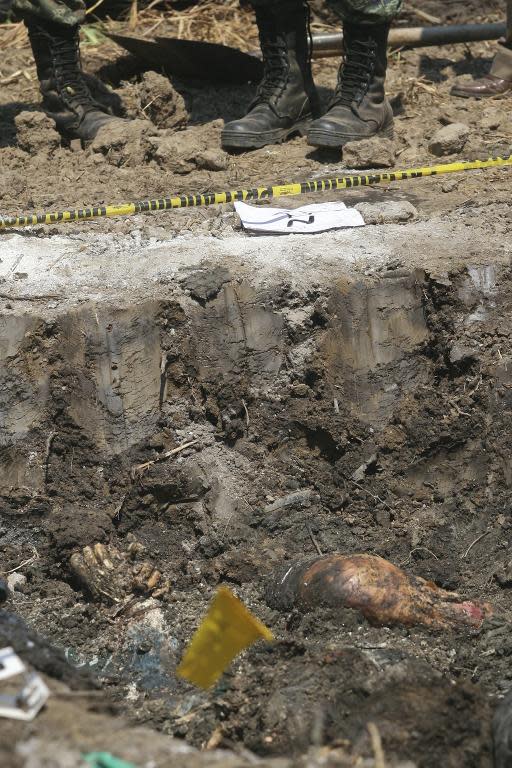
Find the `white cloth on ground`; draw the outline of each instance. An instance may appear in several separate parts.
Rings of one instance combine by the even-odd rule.
[[[235,208],[242,222],[244,229],[251,233],[282,234],[298,233],[302,234],[317,233],[342,228],[364,226],[364,220],[360,213],[353,208],[348,208],[343,202],[331,202],[307,205],[293,209],[249,205],[243,202],[235,202]]]

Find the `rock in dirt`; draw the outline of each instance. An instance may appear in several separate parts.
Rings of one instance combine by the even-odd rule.
[[[506,588],[512,587],[512,561],[509,561],[500,565],[495,572],[494,577],[500,586]]]
[[[458,343],[455,343],[451,348],[449,354],[449,359],[452,364],[466,365],[475,361],[478,357],[478,350]]]
[[[450,193],[458,189],[460,183],[460,179],[451,179],[443,183],[441,188],[443,193]]]
[[[6,580],[2,578],[0,578],[0,604],[1,604],[7,600],[9,596],[9,586]]]
[[[188,114],[183,97],[175,90],[168,78],[153,71],[148,71],[142,75],[140,86],[140,96],[141,108],[144,113],[158,128],[177,130],[186,127],[188,120]]]
[[[418,215],[417,209],[408,201],[383,201],[376,203],[358,203],[355,207],[361,214],[366,224],[381,224],[404,223],[415,219]]]
[[[494,131],[500,129],[505,124],[507,119],[505,111],[495,107],[490,107],[484,110],[478,123],[479,127],[482,131]]]
[[[196,159],[197,168],[214,171],[218,171],[227,170],[229,163],[229,155],[220,149],[206,150],[197,154]]]
[[[61,138],[56,130],[54,122],[42,112],[33,112],[25,111],[16,116],[15,121],[18,145],[24,151],[30,154],[36,154],[42,151],[46,153],[56,150],[61,144]]]
[[[371,138],[349,142],[343,146],[343,159],[344,163],[347,167],[356,169],[379,168],[394,167],[396,155],[394,142],[387,138],[373,137]]]
[[[267,506],[263,510],[265,514],[271,514],[291,506],[298,507],[306,507],[310,505],[312,501],[318,499],[318,495],[310,489],[305,489],[296,491],[278,499]]]
[[[470,131],[469,126],[463,123],[453,123],[439,129],[431,138],[428,145],[430,153],[439,157],[456,153],[461,151],[464,147],[469,137]]]
[[[290,396],[298,398],[307,398],[312,395],[312,391],[310,387],[306,384],[302,382],[298,382],[300,383],[295,384],[290,387]]]
[[[11,593],[22,591],[27,582],[27,578],[22,573],[16,572],[9,575],[7,581],[9,589]]]
[[[289,610],[294,607],[309,610],[323,604],[335,608],[350,608],[358,610],[373,624],[382,625],[426,626],[435,629],[444,629],[467,626],[478,628],[487,616],[493,614],[489,604],[474,601],[461,601],[457,593],[448,592],[421,578],[409,575],[385,559],[370,554],[360,554],[348,556],[335,554],[296,563],[276,576],[267,590],[267,601],[270,606],[281,610]]]
[[[361,482],[369,471],[370,470],[375,470],[378,460],[377,454],[372,454],[366,461],[357,468],[351,476],[351,479],[356,482]]]
[[[148,121],[136,120],[125,121],[117,120],[104,124],[91,144],[91,152],[103,155],[109,163],[115,166],[137,166],[145,160],[147,149],[147,138],[155,130]]]

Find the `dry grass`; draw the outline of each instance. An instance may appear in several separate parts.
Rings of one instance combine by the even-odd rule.
[[[257,43],[257,34],[252,12],[240,8],[238,0],[206,0],[197,5],[181,11],[166,8],[162,11],[163,0],[153,0],[148,6],[139,12],[135,31],[145,36],[151,35],[156,24],[165,24],[165,34],[181,38],[196,40],[202,40],[229,45],[243,49],[254,48]]]
[[[133,1],[129,17],[124,21],[109,21],[108,27],[127,31],[148,38],[156,34],[162,34],[190,40],[200,40],[227,45],[246,51],[255,50],[258,46],[258,36],[253,11],[241,8],[238,0],[202,0],[199,4],[180,11],[168,6],[167,0],[153,0],[145,7],[134,13],[135,0]],[[317,19],[313,19],[313,30],[324,31],[330,28]]]
[[[8,48],[15,49],[22,48],[28,44],[28,38],[25,26],[21,23],[6,23],[4,24],[0,24],[0,48],[4,53]]]
[[[136,0],[132,0],[118,19],[107,19],[104,25],[109,29],[149,38],[155,34],[162,34],[186,39],[201,40],[229,45],[246,51],[255,49],[259,45],[253,12],[240,8],[238,0],[204,0],[195,6],[179,11],[169,5],[168,0],[152,0],[143,8]],[[20,23],[12,24],[0,24],[0,47],[4,52],[8,49],[19,49],[29,45],[24,25]],[[89,8],[88,23],[98,21],[94,14],[99,12],[103,0],[88,1]]]
[[[203,40],[232,46],[245,51],[252,51],[258,48],[258,36],[252,10],[240,8],[239,0],[201,0],[198,4],[179,11],[174,7],[171,0],[151,0],[146,4],[141,4],[140,0],[126,2],[125,9],[116,20],[108,19],[104,25],[109,29],[150,38],[155,34],[195,40]],[[8,49],[19,49],[28,45],[26,32],[23,24],[0,24],[0,47],[4,52]],[[100,10],[104,0],[87,0],[90,24],[98,21],[96,15]],[[313,11],[312,30],[316,32],[332,31],[332,27],[326,23]],[[502,18],[501,0],[489,0],[486,10],[486,16],[491,16],[500,8],[499,17]],[[417,11],[413,4],[405,10],[409,22],[418,23]],[[315,3],[319,9],[321,4]]]

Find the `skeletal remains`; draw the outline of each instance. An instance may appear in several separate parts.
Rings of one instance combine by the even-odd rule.
[[[424,579],[410,575],[383,558],[368,554],[343,555],[334,554],[292,564],[286,572],[275,575],[267,591],[267,601],[270,606],[282,610],[289,610],[295,607],[304,610],[312,609],[322,604],[337,608],[350,608],[358,610],[373,624],[384,625],[400,624],[407,626],[421,625],[435,629],[446,629],[461,626],[479,628],[486,617],[492,615],[492,607],[487,603],[461,599],[457,593],[447,591]]]

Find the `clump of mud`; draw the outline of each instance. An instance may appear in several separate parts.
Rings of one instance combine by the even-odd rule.
[[[176,129],[181,129],[185,127],[189,117],[183,97],[173,87],[167,77],[151,71],[143,74],[139,88],[141,109],[157,128]]]

